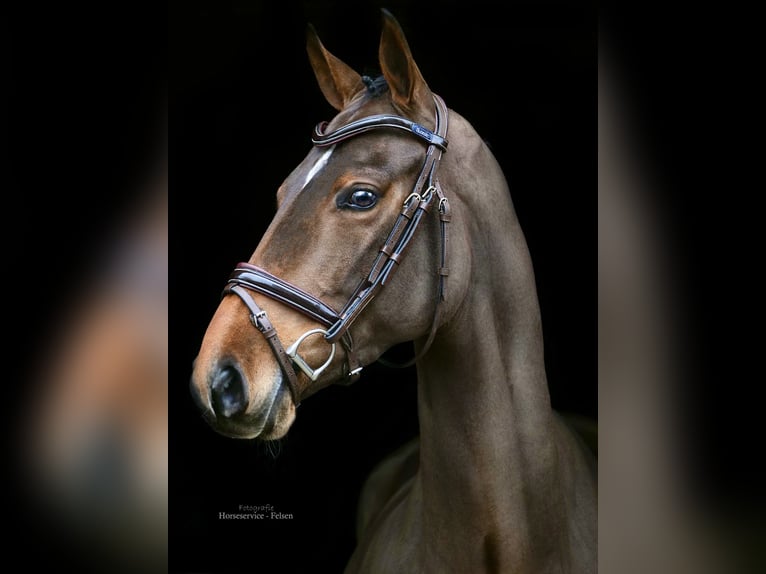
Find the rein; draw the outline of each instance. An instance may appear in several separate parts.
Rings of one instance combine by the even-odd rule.
[[[440,248],[438,292],[435,311],[427,341],[416,357],[404,364],[394,364],[381,358],[377,360],[387,366],[401,368],[411,366],[428,351],[435,336],[446,291],[448,240],[447,225],[451,219],[449,203],[439,184],[436,174],[442,154],[447,148],[448,111],[442,99],[434,94],[436,109],[436,127],[434,132],[406,118],[385,114],[369,116],[349,123],[329,133],[325,133],[327,121],[315,126],[311,142],[318,147],[327,147],[372,130],[381,129],[399,129],[414,135],[428,144],[423,166],[411,193],[403,203],[402,209],[378,254],[367,277],[359,284],[340,312],[303,290],[257,266],[245,262],[237,264],[229,278],[221,296],[235,294],[241,298],[250,311],[250,321],[266,339],[286,378],[296,407],[300,404],[300,394],[295,366],[299,368],[314,382],[334,359],[337,341],[343,346],[346,353],[346,383],[355,382],[363,368],[356,357],[349,328],[378,293],[392,278],[425,215],[436,205],[440,220]],[[324,327],[307,331],[289,347],[285,349],[265,312],[254,301],[248,290],[260,293],[304,314]],[[330,355],[320,367],[313,369],[298,353],[298,348],[308,337],[321,334],[331,346]]]

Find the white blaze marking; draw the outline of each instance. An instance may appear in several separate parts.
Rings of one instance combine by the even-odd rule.
[[[326,164],[330,156],[334,150],[334,144],[324,152],[309,171],[305,179],[301,190],[307,186],[308,184],[315,176]]]

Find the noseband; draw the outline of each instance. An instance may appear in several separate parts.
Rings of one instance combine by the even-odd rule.
[[[449,272],[446,263],[448,243],[447,224],[451,219],[449,203],[439,184],[436,174],[440,159],[447,146],[448,111],[442,99],[434,94],[436,108],[435,133],[406,118],[387,114],[375,115],[351,122],[329,133],[325,133],[326,122],[321,123],[313,130],[312,143],[318,147],[327,147],[372,130],[383,129],[400,129],[428,143],[424,163],[411,193],[403,203],[402,209],[366,278],[359,284],[341,311],[337,311],[312,295],[250,263],[239,263],[230,276],[221,296],[235,294],[241,298],[250,311],[250,321],[266,339],[287,380],[295,406],[300,404],[300,395],[294,364],[314,382],[334,359],[337,341],[344,347],[347,359],[345,367],[347,383],[355,381],[363,369],[356,357],[349,328],[378,293],[391,279],[402,260],[425,214],[429,213],[435,201],[440,219],[440,239],[439,282],[436,309],[428,339],[418,356],[403,365],[388,365],[402,367],[411,365],[426,352],[433,340],[439,322],[440,302],[445,299],[445,279]],[[255,302],[249,291],[257,292],[302,313],[324,327],[307,331],[289,347],[285,349],[267,315]],[[314,335],[322,335],[331,347],[329,358],[319,367],[313,370],[297,352],[303,341]]]

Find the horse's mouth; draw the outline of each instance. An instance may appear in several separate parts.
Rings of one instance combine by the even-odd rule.
[[[245,418],[238,420],[227,419],[222,417],[218,418],[213,415],[205,415],[205,419],[215,432],[227,437],[237,439],[255,439],[264,434],[268,434],[273,429],[275,422],[275,413],[271,412],[266,414],[266,418],[260,417],[253,419]]]

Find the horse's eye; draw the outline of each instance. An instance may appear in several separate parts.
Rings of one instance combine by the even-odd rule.
[[[356,189],[347,197],[346,206],[357,209],[368,209],[372,207],[376,204],[378,197],[374,192],[366,189]]]

